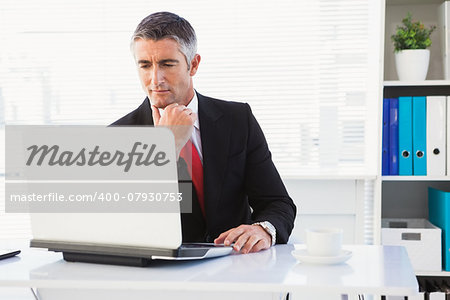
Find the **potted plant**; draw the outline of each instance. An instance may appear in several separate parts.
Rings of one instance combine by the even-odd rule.
[[[395,58],[397,73],[401,81],[421,81],[425,80],[428,70],[430,52],[427,48],[431,45],[431,41],[430,36],[437,27],[433,25],[427,28],[419,21],[413,23],[411,13],[408,12],[407,17],[402,20],[402,26],[397,26],[396,33],[390,37],[394,43]]]

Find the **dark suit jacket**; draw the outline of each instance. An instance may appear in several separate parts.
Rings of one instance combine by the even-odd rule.
[[[198,113],[203,155],[204,189],[206,220],[202,216],[198,203],[194,194],[192,213],[182,214],[183,242],[211,242],[221,233],[231,228],[244,224],[250,224],[260,221],[268,221],[275,226],[277,233],[277,243],[286,243],[293,228],[296,211],[296,207],[289,196],[271,159],[271,154],[262,131],[251,111],[250,106],[245,103],[232,102],[219,100],[203,96],[197,93],[198,97]],[[115,122],[111,125],[153,125],[152,113],[148,97],[138,108]]]

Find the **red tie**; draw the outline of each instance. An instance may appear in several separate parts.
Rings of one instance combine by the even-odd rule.
[[[192,179],[193,184],[196,191],[198,200],[203,216],[205,216],[204,200],[203,177],[203,170],[201,161],[199,155],[195,146],[189,139],[186,145],[182,149],[180,153],[180,157],[184,158],[188,166],[188,172]],[[191,154],[191,159],[188,158],[189,154]]]

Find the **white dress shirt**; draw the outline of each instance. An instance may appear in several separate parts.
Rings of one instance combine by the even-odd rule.
[[[191,109],[193,113],[197,114],[197,118],[194,124],[194,129],[191,135],[191,140],[194,145],[196,148],[202,163],[203,165],[202,145],[201,140],[200,129],[198,111],[198,100],[197,95],[194,91],[194,95],[193,97],[187,106],[187,108]]]

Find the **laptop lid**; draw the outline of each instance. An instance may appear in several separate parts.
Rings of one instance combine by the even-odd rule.
[[[6,130],[7,149],[6,188],[7,199],[17,199],[7,203],[6,210],[12,212],[31,212],[31,221],[33,240],[84,245],[105,245],[121,247],[145,247],[155,249],[177,249],[182,243],[180,212],[180,200],[189,202],[191,195],[179,195],[174,140],[171,130],[165,128],[143,127],[39,126],[8,126]],[[28,200],[32,195],[40,201],[21,201],[21,197]]]
[[[9,202],[6,207],[7,211],[30,212],[33,237],[30,246],[62,251],[66,260],[138,265],[145,265],[145,259],[195,259],[225,255],[231,252],[232,248],[209,244],[181,245],[182,237],[180,211],[189,213],[191,208],[192,184],[188,182],[187,195],[179,194],[174,139],[171,131],[165,128],[140,127],[44,126],[9,126],[6,131],[7,146],[6,192]]]

